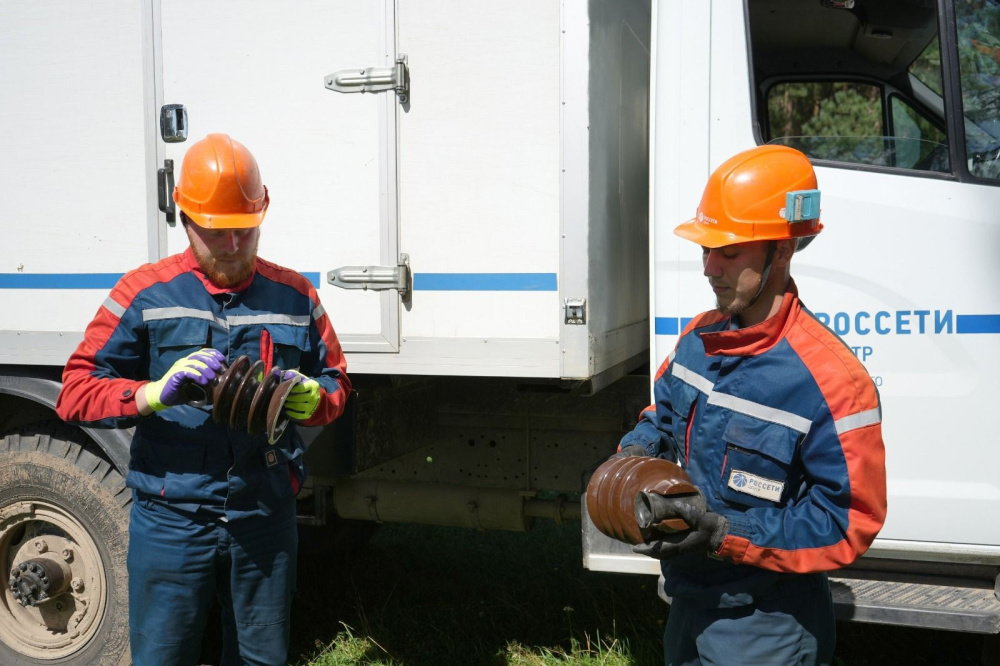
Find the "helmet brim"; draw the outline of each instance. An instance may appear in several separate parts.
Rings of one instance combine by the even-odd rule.
[[[789,240],[816,237],[823,229],[823,225],[817,221],[814,228],[809,229],[808,233],[796,234],[761,234],[751,237],[747,237],[732,233],[718,230],[708,223],[698,222],[697,218],[693,218],[675,227],[674,231],[675,235],[698,244],[703,247],[712,249],[756,241]]]
[[[266,213],[266,209],[256,213],[217,215],[184,211],[186,216],[199,226],[206,229],[242,229],[259,227],[262,223]]]
[[[675,235],[698,244],[703,247],[712,248],[717,248],[756,240],[752,238],[745,238],[729,232],[725,232],[714,229],[708,224],[698,222],[695,217],[675,227],[674,231]]]

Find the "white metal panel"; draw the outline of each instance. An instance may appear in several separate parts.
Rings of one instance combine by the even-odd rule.
[[[151,125],[145,114],[147,100],[145,23],[147,3],[108,2],[84,4],[68,0],[48,2],[5,2],[0,5],[0,123],[6,130],[0,167],[0,234],[0,307],[6,314],[3,329],[23,332],[6,337],[6,351],[19,363],[63,362],[63,350],[72,349],[117,276],[147,260],[148,193],[152,186],[144,147]],[[55,331],[57,345],[36,346],[33,331]]]
[[[585,113],[572,116],[568,107],[565,119],[585,123],[587,153],[585,163],[569,159],[570,146],[566,146],[566,173],[584,171],[581,179],[587,184],[586,228],[578,229],[568,210],[564,217],[567,248],[573,233],[584,236],[586,251],[582,256],[564,251],[562,269],[567,285],[563,290],[564,299],[584,296],[569,289],[572,272],[584,271],[586,276],[587,319],[585,328],[590,344],[564,355],[564,377],[589,377],[607,371],[608,377],[598,381],[598,385],[630,369],[647,350],[649,271],[648,257],[650,33],[650,3],[646,0],[588,0],[586,22],[567,24],[567,29],[586,30],[586,68],[582,68],[576,54],[567,53],[564,61],[567,95],[582,86],[569,86],[569,80],[584,77],[585,98],[577,100],[567,96],[567,101],[585,109]],[[580,336],[578,324],[563,324],[563,336]],[[573,197],[567,189],[564,203]]]
[[[697,279],[690,283],[681,279],[684,271],[700,279],[698,249],[674,236],[673,227],[694,216],[706,178],[710,172],[707,140],[709,135],[709,86],[713,53],[711,38],[711,4],[698,0],[688,0],[684,2],[656,2],[654,85],[652,104],[652,149],[650,227],[653,265],[652,315],[660,320],[653,322],[654,341],[651,345],[651,368],[657,368],[672,350],[678,330],[665,327],[666,319],[699,306],[695,313],[710,308],[712,303],[702,281]],[[690,302],[691,295],[697,295],[694,301]]]
[[[554,378],[560,376],[559,351],[559,340],[475,338],[418,338],[404,336],[399,355],[371,354],[355,355],[349,359],[351,372],[369,374],[399,374],[461,376]]]
[[[590,189],[590,104],[589,62],[590,56],[590,29],[587,2],[564,0],[562,4],[562,37],[561,66],[564,73],[561,82],[561,130],[563,138],[561,161],[562,178],[560,236],[561,243],[560,270],[560,296],[562,300],[588,298],[588,293]],[[560,335],[562,342],[561,374],[565,376],[584,376],[590,373],[590,339],[588,326],[562,324]]]
[[[403,312],[403,338],[503,338],[558,339],[559,311],[557,284],[559,253],[559,6],[557,2],[452,2],[441,0],[399,3],[399,50],[410,57],[412,96],[400,117],[400,220],[403,251],[409,254],[415,281],[412,305]]]
[[[394,290],[378,293],[341,290],[326,283],[326,271],[345,265],[396,265],[398,244],[395,198],[395,95],[391,92],[375,94],[343,94],[324,89],[324,77],[339,70],[389,66],[395,61],[393,0],[277,3],[263,0],[207,3],[177,0],[161,3],[163,102],[186,104],[190,118],[189,143],[167,145],[165,152],[179,170],[186,146],[212,132],[225,132],[249,147],[256,157],[272,201],[261,232],[260,255],[307,274],[317,282],[321,298],[347,351],[395,351],[398,347],[398,295]],[[179,224],[168,235],[169,252],[181,251],[188,244]]]
[[[751,83],[748,73],[746,25],[743,8],[744,0],[711,0],[711,27],[710,120],[710,161],[713,169],[739,150],[752,148],[756,145],[751,120]]]

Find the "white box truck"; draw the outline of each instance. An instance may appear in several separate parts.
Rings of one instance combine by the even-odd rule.
[[[63,365],[118,276],[187,246],[168,195],[189,138],[221,130],[252,148],[273,199],[259,247],[262,256],[301,271],[314,282],[343,344],[357,392],[345,417],[312,437],[301,521],[312,531],[329,534],[348,521],[410,521],[488,529],[527,529],[534,518],[578,519],[585,483],[650,400],[650,373],[668,352],[685,319],[711,306],[695,251],[670,235],[674,225],[691,216],[708,173],[732,153],[768,141],[791,143],[816,160],[828,230],[795,261],[804,300],[861,355],[882,391],[889,478],[889,520],[868,557],[835,580],[842,617],[996,634],[1000,618],[995,586],[1000,565],[1000,527],[990,518],[1000,499],[989,407],[1000,395],[992,379],[1000,364],[1000,293],[988,250],[997,247],[997,103],[984,77],[998,57],[994,2],[981,2],[982,28],[960,0],[550,0],[540,1],[381,0],[274,2],[3,0],[0,4],[0,123],[6,129],[0,165],[0,435],[0,561],[8,570],[40,559],[68,575],[60,593],[32,606],[0,596],[0,664],[127,664],[126,576],[128,431],[76,429],[58,421],[53,410]],[[655,565],[596,535],[584,517],[585,565],[596,570],[655,571]]]

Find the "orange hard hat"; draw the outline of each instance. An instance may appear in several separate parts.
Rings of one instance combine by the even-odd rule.
[[[819,192],[813,167],[804,153],[786,146],[763,145],[737,154],[718,167],[710,176],[694,218],[683,223],[675,229],[675,234],[709,248],[717,248],[746,242],[766,240],[800,239],[798,248],[804,247],[823,228],[819,218]]]
[[[214,133],[191,145],[185,155],[173,198],[177,205],[190,219],[203,228],[212,229],[247,228],[258,227],[262,222],[269,203],[267,188],[263,185],[256,160],[246,147],[225,134]]]

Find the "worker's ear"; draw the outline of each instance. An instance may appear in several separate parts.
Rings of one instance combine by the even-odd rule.
[[[797,239],[785,239],[776,241],[776,246],[773,258],[773,265],[778,268],[785,268],[790,262],[797,246]]]

